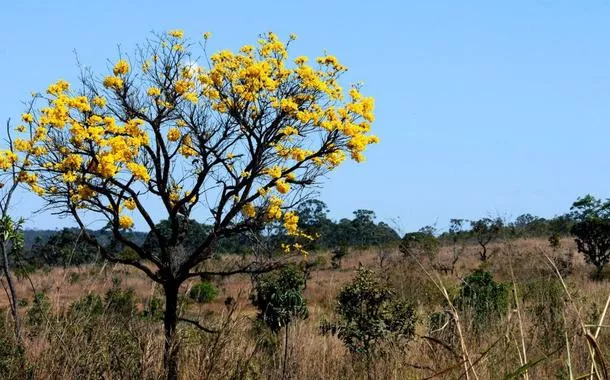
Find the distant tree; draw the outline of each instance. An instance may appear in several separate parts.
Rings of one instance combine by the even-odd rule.
[[[306,249],[317,249],[322,247],[323,241],[320,241],[320,238],[325,239],[329,239],[328,232],[330,232],[330,225],[332,222],[327,218],[328,210],[327,205],[321,201],[316,199],[312,199],[303,202],[298,206],[296,212],[299,217],[299,226],[303,232],[314,238],[306,244]]]
[[[413,257],[419,259],[426,258],[432,261],[435,259],[440,247],[440,243],[434,234],[435,230],[434,227],[426,226],[415,232],[406,233],[401,242],[399,248],[400,252],[406,257]]]
[[[458,261],[463,254],[466,248],[466,240],[463,235],[464,235],[464,225],[467,220],[454,218],[455,219],[450,219],[449,236],[450,234],[452,245],[452,259],[450,269],[451,274],[454,274],[456,265]]]
[[[584,254],[585,261],[596,266],[595,279],[601,279],[604,266],[610,261],[610,200],[603,201],[596,198],[591,195],[586,195],[585,197],[577,199],[573,204],[570,210],[575,223],[571,228],[571,232],[575,239],[578,251]]]
[[[374,212],[375,211],[360,209],[353,212],[354,218],[351,223],[354,234],[352,238],[357,247],[364,248],[372,245],[375,240],[375,222],[376,216]]]
[[[485,261],[491,257],[488,254],[488,244],[498,237],[504,224],[500,218],[493,219],[489,218],[483,218],[475,221],[471,221],[471,231],[480,247],[479,256],[481,261]]]
[[[40,240],[36,241],[30,250],[30,260],[39,265],[42,264],[52,266],[60,265],[64,266],[73,265],[79,265],[96,262],[100,260],[101,256],[98,248],[87,240],[80,231],[68,228],[65,228],[53,235],[44,243]]]

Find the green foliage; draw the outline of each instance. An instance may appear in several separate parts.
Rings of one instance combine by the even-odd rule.
[[[164,309],[163,300],[158,297],[151,297],[146,304],[144,309],[141,314],[142,318],[154,320],[161,320],[163,317]]]
[[[28,255],[28,261],[38,266],[46,265],[51,266],[62,266],[81,265],[100,261],[101,257],[96,246],[86,241],[80,231],[75,229],[65,228],[60,231],[52,235],[48,240],[44,242],[40,239],[33,244]]]
[[[194,285],[191,289],[189,293],[189,297],[193,300],[199,303],[208,303],[214,300],[218,295],[219,291],[213,283],[209,282],[201,282]]]
[[[554,276],[545,276],[540,278],[526,282],[522,293],[527,305],[527,310],[532,316],[531,334],[534,336],[541,336],[540,343],[547,349],[551,349],[564,343],[564,325],[563,314],[565,306],[565,293],[560,281]]]
[[[506,314],[509,305],[508,296],[508,289],[506,285],[494,281],[492,274],[481,269],[477,269],[468,275],[464,280],[454,301],[454,305],[461,311],[468,313],[472,317],[473,327],[477,329],[484,327]]]
[[[578,251],[583,254],[587,263],[593,264],[596,268],[595,278],[601,279],[604,266],[610,261],[610,199],[603,202],[590,195],[588,195],[574,202],[571,208],[572,215],[576,222],[573,226],[570,232],[574,235]]]
[[[558,250],[560,247],[561,249],[561,242],[559,234],[555,233],[554,233],[548,238],[549,244],[553,250]]]
[[[106,293],[104,301],[106,310],[110,313],[122,317],[130,317],[134,315],[136,311],[136,301],[134,292],[132,288],[125,290],[121,289],[118,285],[113,285],[113,287]]]
[[[89,294],[71,304],[69,309],[71,314],[76,314],[84,316],[94,316],[101,315],[104,311],[104,303],[102,299],[99,295],[95,294]]]
[[[416,317],[414,308],[406,301],[396,297],[394,290],[381,283],[379,279],[373,271],[363,268],[359,268],[354,279],[342,289],[337,297],[337,313],[339,318],[336,323],[322,325],[322,332],[336,332],[345,345],[352,353],[365,354],[367,358],[376,353],[380,343],[390,340],[395,342],[406,341],[412,338],[415,327]]]
[[[47,320],[49,316],[51,310],[51,306],[50,302],[48,298],[45,294],[41,292],[37,292],[34,296],[31,308],[28,310],[27,315],[26,321],[32,328],[33,332],[38,332],[43,325]]]
[[[425,227],[416,232],[406,233],[400,244],[399,249],[402,254],[406,257],[422,258],[424,257],[433,260],[436,256],[440,247],[440,241],[434,236],[434,227]]]
[[[306,302],[303,296],[303,292],[306,280],[304,274],[294,266],[288,266],[284,268],[261,276],[255,280],[254,292],[251,296],[252,303],[258,310],[258,319],[263,321],[272,331],[276,332],[290,323],[296,318],[304,319],[308,317],[308,311]]]

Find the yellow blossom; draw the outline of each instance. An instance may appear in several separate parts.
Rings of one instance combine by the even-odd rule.
[[[113,89],[118,90],[123,88],[123,80],[120,78],[116,76],[106,76],[103,81],[103,83],[104,87]]]
[[[126,208],[130,210],[134,210],[136,207],[136,202],[131,198],[129,198],[125,200],[124,205]]]
[[[177,128],[170,128],[167,134],[167,136],[168,140],[173,142],[179,140],[181,136],[181,133],[179,129]]]
[[[179,39],[181,39],[184,37],[184,33],[183,30],[176,29],[174,30],[170,30],[168,33],[169,36]]]
[[[132,227],[133,227],[134,223],[132,219],[128,216],[124,215],[121,215],[118,222],[120,227],[124,229],[128,229]]]
[[[120,59],[115,65],[113,69],[113,74],[116,76],[120,75],[124,75],[128,73],[130,69],[130,66],[128,62],[124,59]]]
[[[280,180],[276,182],[276,188],[280,193],[285,194],[290,190],[290,185],[283,180]]]
[[[254,206],[250,203],[246,203],[243,207],[242,210],[245,215],[250,218],[254,217],[256,215],[256,211]]]
[[[107,103],[107,99],[101,96],[95,96],[92,100],[92,104],[99,107],[104,107]]]
[[[139,179],[145,182],[147,182],[150,180],[150,176],[148,170],[145,166],[138,164],[134,162],[128,162],[127,164],[127,168],[131,171],[135,178]]]
[[[21,119],[25,122],[30,123],[34,121],[34,118],[32,114],[30,113],[25,113],[21,115]]]
[[[147,93],[149,96],[154,97],[160,96],[161,92],[159,88],[155,87],[150,87],[149,89],[148,87]]]

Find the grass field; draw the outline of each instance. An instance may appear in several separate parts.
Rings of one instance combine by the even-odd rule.
[[[309,318],[290,325],[285,377],[296,379],[336,379],[357,378],[418,379],[577,378],[591,371],[592,355],[600,378],[604,378],[605,365],[610,362],[610,315],[601,321],[610,292],[610,282],[590,280],[591,267],[584,262],[570,239],[562,240],[562,248],[553,251],[545,240],[530,239],[498,243],[491,248],[492,256],[484,265],[478,260],[475,246],[466,247],[453,274],[437,272],[428,260],[404,259],[398,251],[375,249],[351,252],[343,261],[340,269],[331,269],[327,253],[312,254],[308,260],[317,259],[321,266],[312,271],[304,293],[310,312]],[[5,311],[1,331],[4,348],[0,348],[0,372],[5,371],[3,378],[22,378],[26,373],[42,379],[157,378],[162,376],[163,337],[162,323],[155,318],[155,303],[162,299],[162,291],[138,271],[119,265],[42,269],[17,284],[26,333],[24,362],[11,349],[11,318]],[[256,312],[249,302],[251,279],[241,275],[214,280],[221,294],[210,304],[183,302],[182,315],[219,331],[213,334],[202,332],[187,323],[181,324],[181,367],[183,379],[208,378],[282,378],[285,333],[276,336],[254,324]],[[405,345],[387,345],[367,373],[361,357],[351,354],[336,336],[320,334],[320,322],[333,318],[337,294],[354,276],[355,269],[362,265],[374,270],[396,290],[396,295],[407,298],[417,309],[418,320],[415,336]],[[482,327],[475,325],[472,313],[463,310],[442,329],[429,329],[430,314],[452,310],[442,293],[446,291],[450,301],[457,292],[464,277],[481,265],[509,288],[509,305],[501,317]],[[114,307],[105,302],[99,311],[87,307],[77,313],[71,305],[89,295],[106,296],[114,288]],[[443,247],[434,264],[450,261],[451,247]],[[571,271],[559,267],[570,257],[573,253]],[[35,292],[46,294],[43,301],[33,302]],[[7,309],[7,298],[0,299],[0,308]],[[563,274],[561,279],[551,263],[556,263]],[[186,283],[183,294],[193,285]]]

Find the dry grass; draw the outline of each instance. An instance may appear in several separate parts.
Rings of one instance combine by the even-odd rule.
[[[610,291],[610,282],[593,282],[589,277],[592,268],[584,263],[579,253],[574,255],[572,273],[564,277],[565,290],[551,263],[554,257],[562,257],[570,250],[575,250],[573,243],[566,238],[560,251],[553,252],[546,241],[533,239],[498,243],[491,248],[493,255],[485,267],[514,290],[506,315],[481,331],[473,329],[468,315],[452,310],[460,320],[459,331],[454,323],[435,333],[428,332],[427,319],[431,313],[451,308],[449,303],[464,276],[482,264],[477,260],[476,247],[468,247],[452,275],[435,272],[429,262],[404,261],[396,251],[379,268],[378,249],[354,252],[346,257],[340,270],[324,267],[312,272],[305,294],[310,310],[310,317],[290,327],[288,371],[289,378],[308,379],[367,378],[363,365],[345,349],[337,337],[320,335],[319,322],[332,317],[335,297],[343,285],[352,279],[355,270],[360,264],[375,269],[397,289],[398,294],[411,300],[417,307],[419,318],[415,339],[405,348],[391,348],[375,363],[373,378],[403,379],[444,378],[494,379],[507,377],[536,379],[577,377],[595,371],[603,378],[603,366],[610,361],[610,316],[602,316]],[[77,320],[65,313],[70,304],[88,294],[104,295],[112,286],[114,277],[121,279],[121,288],[133,288],[140,311],[152,297],[161,297],[160,290],[138,271],[127,267],[110,265],[105,267],[55,268],[48,272],[39,271],[31,276],[31,283],[25,279],[19,280],[18,297],[29,300],[29,305],[21,309],[25,313],[31,308],[34,291],[44,291],[51,301],[52,311],[38,328],[27,327],[25,371],[40,379],[121,378],[159,378],[161,372],[162,340],[161,323],[136,317],[120,319],[107,314]],[[183,312],[223,331],[217,335],[205,334],[186,326],[182,330],[182,378],[281,378],[282,356],[265,344],[275,339],[269,334],[253,328],[254,310],[249,304],[250,280],[248,276],[237,276],[218,281],[221,294],[213,303],[203,305],[188,304]],[[450,259],[450,247],[445,247],[437,258],[440,262]],[[3,329],[6,337],[10,335],[10,321],[7,313]],[[232,297],[237,301],[230,309],[224,304],[225,297]],[[21,378],[13,366],[9,368],[14,378]],[[7,300],[0,297],[0,308],[7,307]],[[586,338],[587,332],[595,339]]]

